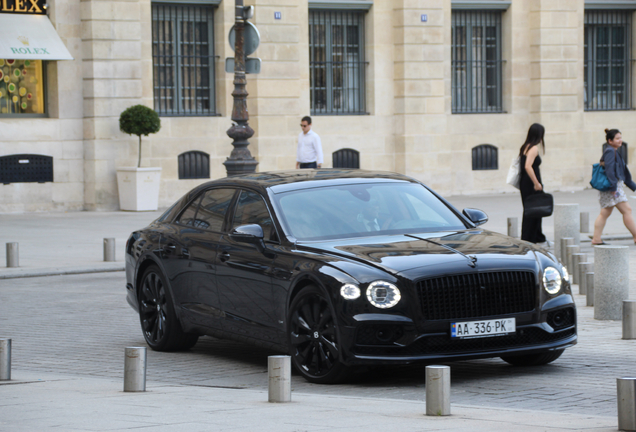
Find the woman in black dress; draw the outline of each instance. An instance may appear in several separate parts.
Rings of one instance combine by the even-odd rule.
[[[545,154],[545,148],[544,139],[545,129],[541,124],[535,123],[529,129],[525,143],[521,146],[519,155],[521,171],[520,180],[520,190],[523,203],[529,195],[543,192],[543,188],[539,166],[541,163],[541,159],[539,155],[539,144],[541,144]],[[542,218],[531,218],[523,216],[522,221],[522,226],[521,239],[533,243],[546,243],[546,238],[542,231]]]

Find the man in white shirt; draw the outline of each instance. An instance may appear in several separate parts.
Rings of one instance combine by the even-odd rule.
[[[315,132],[311,131],[311,117],[306,116],[301,119],[301,124],[302,132],[299,134],[298,141],[296,169],[303,168],[321,168],[323,161],[323,155],[320,137]]]

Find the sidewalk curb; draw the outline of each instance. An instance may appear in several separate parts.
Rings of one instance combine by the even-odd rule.
[[[125,267],[122,263],[121,265],[108,267],[86,267],[72,268],[50,269],[15,271],[5,274],[0,273],[0,280],[9,279],[23,278],[38,277],[55,276],[96,273],[115,272],[125,271]]]

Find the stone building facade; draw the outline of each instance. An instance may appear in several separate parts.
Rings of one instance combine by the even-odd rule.
[[[360,152],[360,168],[401,172],[418,179],[445,195],[515,191],[504,182],[509,166],[534,121],[546,126],[546,151],[541,168],[546,191],[588,188],[592,165],[600,157],[605,127],[620,128],[626,142],[636,142],[636,118],[633,107],[636,78],[632,70],[635,0],[318,0],[245,0],[256,7],[253,22],[260,32],[260,44],[253,56],[262,59],[261,74],[248,76],[250,126],[256,131],[249,147],[261,172],[294,168],[300,117],[313,113],[313,128],[322,138],[326,167],[331,167],[331,153],[346,147]],[[138,139],[119,132],[118,115],[127,107],[141,103],[157,109],[169,86],[174,98],[188,86],[184,75],[176,82],[159,74],[182,73],[161,59],[160,44],[177,35],[169,31],[159,38],[162,16],[171,4],[177,21],[184,6],[206,7],[209,12],[209,65],[208,100],[196,88],[194,99],[205,112],[161,113],[162,131],[143,139],[142,166],[162,167],[160,206],[165,207],[204,179],[179,179],[178,156],[194,150],[209,155],[210,179],[226,176],[223,163],[233,147],[225,132],[231,126],[233,75],[225,72],[224,58],[234,56],[226,38],[235,20],[233,0],[174,0],[169,3],[146,0],[49,0],[47,15],[74,60],[45,61],[45,115],[34,116],[0,113],[0,155],[35,154],[53,156],[54,182],[36,183],[11,183],[0,186],[0,212],[90,210],[118,210],[116,167],[136,165]],[[482,144],[489,144],[486,161],[476,161]]]

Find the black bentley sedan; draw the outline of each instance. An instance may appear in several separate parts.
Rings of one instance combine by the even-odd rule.
[[[514,365],[542,365],[553,361],[577,342],[576,313],[568,272],[551,253],[528,243],[480,228],[488,219],[485,213],[471,208],[460,212],[424,184],[403,175],[372,171],[324,169],[250,174],[225,178],[202,184],[187,194],[147,227],[131,234],[126,247],[127,302],[139,313],[142,332],[150,348],[160,351],[184,350],[193,346],[202,335],[246,341],[289,353],[296,370],[310,382],[329,383],[341,381],[353,366],[499,357]]]

